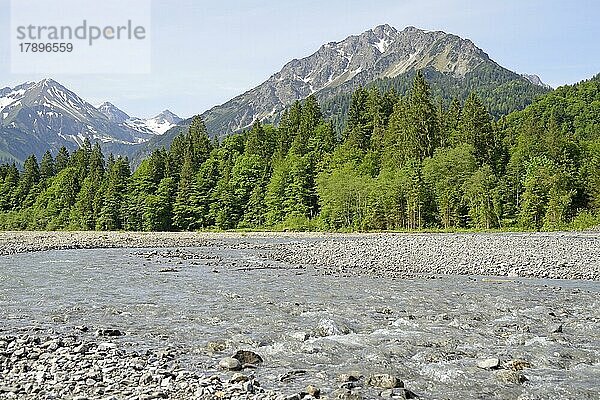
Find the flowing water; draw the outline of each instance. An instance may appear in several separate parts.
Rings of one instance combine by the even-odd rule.
[[[197,370],[214,371],[219,359],[241,349],[255,350],[266,360],[255,372],[264,387],[292,394],[312,383],[326,392],[337,387],[336,375],[356,370],[365,376],[371,373],[390,373],[403,379],[405,386],[423,398],[480,398],[485,399],[600,398],[600,282],[490,279],[479,277],[441,277],[437,279],[391,280],[362,277],[323,276],[313,268],[270,263],[256,249],[224,246],[176,250],[128,249],[51,251],[0,257],[0,330],[10,333],[38,327],[72,334],[74,326],[85,325],[91,329],[118,328],[127,334],[114,340],[126,348],[178,348],[183,354],[182,362]],[[498,372],[477,368],[478,361],[495,356],[503,362],[521,358],[531,366],[521,371],[528,380],[521,384],[503,382]],[[365,390],[366,397],[377,395]]]

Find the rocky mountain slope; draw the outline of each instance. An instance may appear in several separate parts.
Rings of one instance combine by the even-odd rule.
[[[542,93],[545,89],[541,80],[537,83],[530,77],[524,77],[501,67],[471,41],[440,31],[427,31],[411,27],[399,31],[388,25],[382,25],[356,36],[351,36],[342,41],[325,44],[315,53],[305,58],[293,60],[259,86],[207,111],[202,115],[211,134],[221,136],[248,127],[256,120],[276,120],[279,113],[293,102],[314,94],[323,103],[341,94],[348,94],[357,87],[404,77],[417,70],[427,70],[441,74],[450,82],[444,84],[455,86],[467,85],[479,70],[493,71],[495,75],[503,75],[501,82],[516,81],[522,86],[530,87],[536,93]]]

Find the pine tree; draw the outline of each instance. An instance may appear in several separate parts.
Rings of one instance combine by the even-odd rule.
[[[267,131],[259,121],[256,121],[251,129],[245,134],[247,135],[245,147],[245,154],[249,156],[253,156],[255,155],[268,162],[273,154],[273,146],[274,144],[270,136]]]
[[[118,230],[123,228],[125,222],[126,200],[125,202],[128,186],[128,181],[131,173],[128,159],[120,156],[115,160],[111,153],[107,165],[108,173],[106,190],[103,197],[103,203],[97,223],[97,227],[102,230]]]
[[[25,208],[32,205],[39,191],[38,185],[40,181],[40,170],[35,155],[32,155],[25,160],[22,172],[18,183],[13,201],[14,208]]]
[[[348,113],[347,124],[344,134],[344,139],[354,147],[362,151],[367,151],[371,143],[371,135],[373,128],[373,117],[370,112],[369,104],[369,93],[364,88],[359,88],[353,93]]]
[[[144,211],[142,222],[142,229],[146,231],[169,231],[172,226],[172,202],[176,192],[176,188],[175,181],[171,178],[162,178],[159,184],[156,193],[157,194],[149,195],[145,198]]]
[[[282,116],[277,132],[275,142],[275,159],[283,159],[288,153],[297,135],[299,134],[300,130],[302,111],[302,104],[297,100],[290,108],[285,110]]]
[[[184,231],[189,230],[196,229],[197,218],[194,206],[192,202],[192,194],[194,179],[194,170],[192,164],[192,155],[188,153],[183,164],[181,171],[177,194],[173,208],[173,223],[176,228]]]
[[[475,150],[475,156],[480,165],[487,164],[491,166],[496,166],[497,162],[497,155],[499,143],[496,143],[496,139],[492,124],[492,119],[479,98],[475,93],[471,93],[465,102],[460,121],[457,143],[469,144],[473,146]]]
[[[50,151],[46,151],[42,158],[40,165],[40,177],[41,181],[45,182],[57,174],[55,161]]]
[[[55,160],[56,166],[56,171],[57,173],[61,171],[68,166],[70,158],[70,157],[69,153],[65,146],[62,146],[59,150]]]
[[[417,147],[416,151],[418,160],[422,160],[427,157],[431,157],[436,149],[440,144],[438,120],[436,110],[431,97],[431,90],[420,70],[415,76],[412,88],[409,97],[408,120],[408,125],[404,128],[413,131],[408,135],[415,140]]]
[[[191,164],[194,173],[199,169],[201,164],[208,158],[210,153],[212,150],[212,145],[205,125],[201,117],[197,115],[193,117],[190,127],[186,136],[189,148],[184,151],[184,157],[189,150],[189,153]]]
[[[19,184],[19,172],[14,163],[7,168],[6,175],[3,182],[0,186],[0,211],[8,211],[13,209],[13,200],[17,187]]]
[[[211,208],[216,199],[217,184],[220,178],[219,163],[217,159],[211,157],[202,165],[196,176],[191,197],[192,203],[195,209],[197,221],[196,222],[198,227],[209,227],[215,224],[214,216],[211,212]]]

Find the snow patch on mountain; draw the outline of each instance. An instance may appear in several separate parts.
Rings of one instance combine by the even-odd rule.
[[[148,119],[136,118],[130,118],[124,122],[128,126],[139,131],[156,135],[162,135],[170,129],[180,123],[182,119],[170,111],[166,110],[156,116]]]
[[[381,38],[378,42],[373,44],[373,45],[381,54],[385,53],[390,43],[389,42],[389,41],[384,38]]]
[[[32,82],[28,82],[13,88],[7,87],[3,89],[0,89],[0,111],[4,110],[8,106],[23,98],[28,89],[36,83]]]

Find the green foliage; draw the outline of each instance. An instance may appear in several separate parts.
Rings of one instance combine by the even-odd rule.
[[[339,120],[327,121],[323,116],[331,113],[330,103],[323,112],[314,95],[286,109],[277,127],[256,122],[248,131],[225,138],[221,143],[210,141],[201,117],[194,117],[188,131],[176,137],[169,149],[156,149],[131,175],[128,159],[111,155],[105,161],[99,145],[87,141],[70,155],[64,147],[56,155],[44,154],[39,165],[35,157],[28,157],[21,171],[13,164],[0,165],[0,229],[195,230],[199,229],[354,230],[478,229],[587,229],[600,223],[600,80],[595,79],[555,90],[524,109],[494,121],[498,111],[527,104],[536,92],[514,77],[486,67],[464,78],[463,87],[477,88],[477,95],[460,90],[440,89],[440,82],[450,83],[450,78],[427,70],[411,75],[411,81],[387,80],[374,87],[357,89],[348,102],[335,105],[346,110],[345,123],[338,138],[335,127]],[[499,101],[499,97],[522,90],[518,96]],[[483,85],[491,79],[495,85]]]
[[[431,189],[435,199],[439,213],[439,217],[444,228],[465,226],[465,217],[467,213],[465,186],[477,169],[477,161],[474,147],[468,144],[464,144],[457,147],[440,149],[436,150],[435,155],[431,158],[426,159],[423,164],[423,177],[425,182]]]

